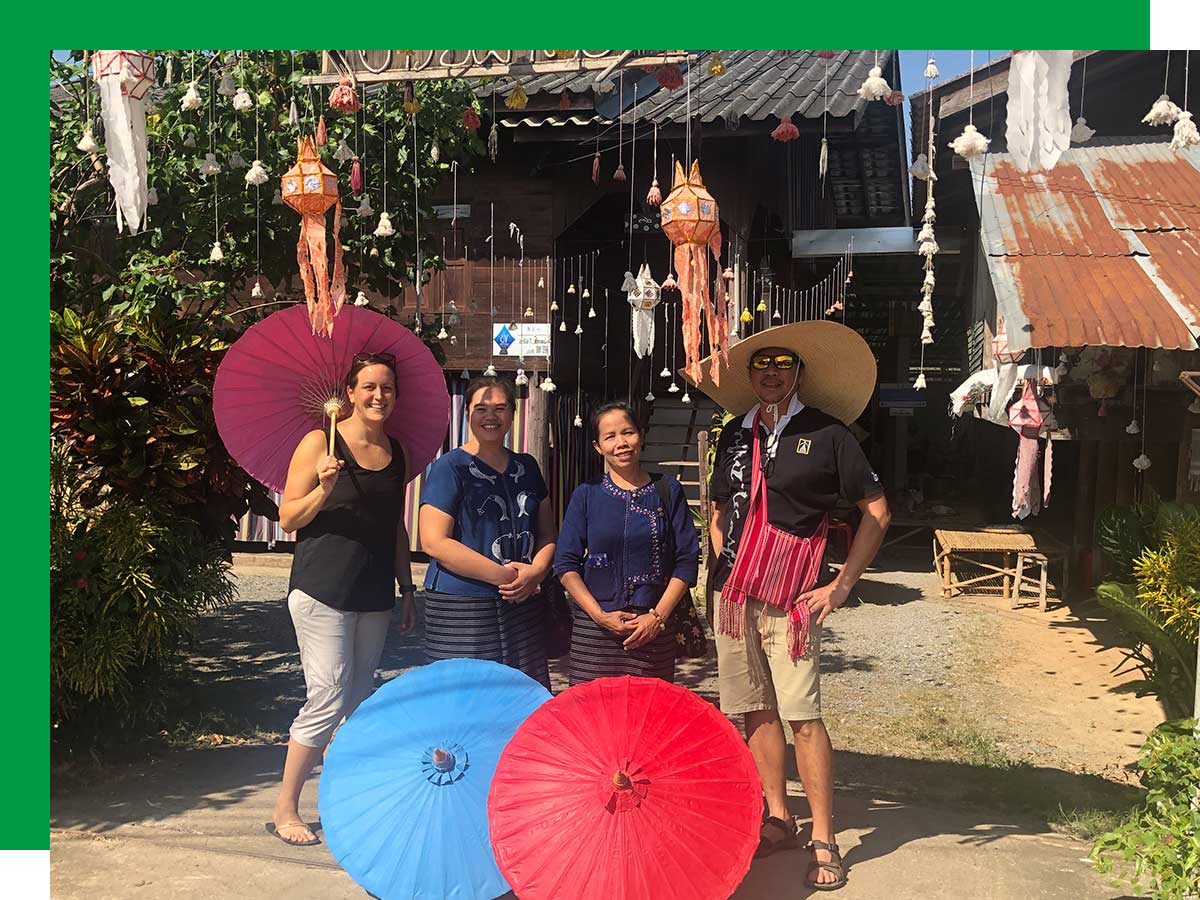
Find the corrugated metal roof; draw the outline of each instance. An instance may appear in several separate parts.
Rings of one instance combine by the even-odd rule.
[[[1100,345],[1195,350],[1200,332],[1200,151],[1174,152],[1164,143],[1124,138],[1111,145],[1071,148],[1049,173],[1020,173],[1006,154],[991,154],[971,164],[981,228],[981,239],[997,299],[998,314],[1004,316],[1013,348]]]
[[[747,118],[753,121],[796,114],[809,118],[820,118],[828,103],[829,114],[838,118],[860,111],[867,103],[856,93],[877,60],[887,73],[895,51],[840,51],[828,63],[828,89],[825,85],[826,61],[816,56],[816,51],[722,50],[708,53],[720,53],[727,72],[722,77],[694,76],[691,93],[691,110],[702,122]],[[636,72],[639,95],[637,106],[625,111],[623,118],[662,123],[687,121],[688,90],[684,89],[668,90],[660,88],[652,75]],[[536,94],[584,93],[596,89],[595,72],[499,79],[478,89],[480,96],[506,95],[519,81],[531,99]],[[632,105],[633,83],[628,73],[625,86],[625,105]],[[616,95],[614,90],[597,96],[597,105]],[[707,65],[707,52],[696,66],[702,70]],[[506,125],[518,121],[510,113]]]

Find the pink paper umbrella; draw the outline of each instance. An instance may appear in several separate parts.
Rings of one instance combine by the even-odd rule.
[[[442,447],[451,407],[442,371],[429,349],[406,327],[380,314],[348,305],[341,309],[332,338],[313,335],[305,305],[300,304],[275,313],[248,329],[228,350],[218,370],[214,387],[214,411],[218,430],[229,452],[248,473],[273,490],[283,492],[291,457],[303,436],[311,430],[326,430],[325,404],[333,399],[341,402],[343,418],[348,412],[343,383],[355,355],[364,352],[387,352],[396,357],[397,403],[384,428],[406,449],[410,462],[409,479],[421,474]]]

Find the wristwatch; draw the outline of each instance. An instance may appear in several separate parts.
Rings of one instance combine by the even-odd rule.
[[[402,596],[405,595],[415,594],[416,589],[414,584],[403,584],[399,586],[399,592]]]

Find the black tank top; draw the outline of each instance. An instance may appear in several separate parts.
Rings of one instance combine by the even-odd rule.
[[[389,610],[395,603],[395,565],[397,532],[405,501],[406,476],[403,452],[399,444],[389,436],[393,458],[383,470],[362,469],[339,434],[335,438],[335,457],[346,462],[327,501],[311,522],[298,530],[288,592],[298,589],[326,605],[342,611],[365,612]]]

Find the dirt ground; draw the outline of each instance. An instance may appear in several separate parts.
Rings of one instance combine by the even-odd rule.
[[[1133,696],[1129,677],[1113,674],[1123,655],[1093,606],[1009,609],[998,597],[941,598],[926,552],[890,552],[861,582],[852,601],[829,620],[823,640],[823,710],[837,749],[837,825],[854,877],[842,897],[1113,897],[1085,859],[1088,835],[1136,799],[1131,768],[1144,737],[1163,717],[1155,701]],[[52,873],[56,897],[322,897],[360,896],[323,847],[318,856],[271,842],[260,834],[278,783],[287,726],[304,698],[295,639],[285,605],[288,558],[239,555],[235,568],[239,599],[206,618],[192,658],[192,691],[171,742],[175,749],[98,772],[78,767],[57,771],[52,806]],[[737,898],[799,897],[796,863],[769,860],[753,867]],[[381,666],[381,681],[422,663],[422,634],[401,635],[393,626]],[[716,701],[715,662],[681,661],[677,681]],[[798,816],[808,815],[794,771],[788,787]],[[562,661],[554,665],[554,688],[566,687]],[[305,807],[315,809],[316,778],[305,790]],[[912,872],[932,869],[936,877],[913,881]]]

